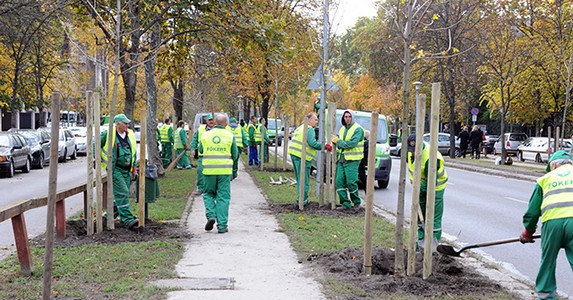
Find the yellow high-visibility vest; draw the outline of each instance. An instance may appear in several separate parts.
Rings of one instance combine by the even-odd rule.
[[[288,154],[293,155],[296,157],[302,158],[302,149],[303,143],[307,143],[307,141],[303,141],[304,128],[304,124],[298,127],[294,132],[291,142],[289,146]],[[316,159],[316,155],[317,151],[312,147],[307,145],[306,150],[306,161],[311,161]],[[308,127],[311,128],[313,127]]]
[[[339,160],[343,154],[346,161],[352,161],[361,160],[364,155],[364,139],[358,143],[356,147],[347,149],[338,149],[338,154]],[[353,135],[356,130],[364,130],[361,126],[355,122],[351,126],[347,131],[346,135],[344,135],[345,130],[346,132],[346,128],[344,125],[339,131],[339,136],[338,134],[340,140],[347,141],[351,139]]]
[[[205,132],[202,136],[201,142],[203,150],[203,156],[202,163],[204,175],[232,175],[233,165],[231,150],[234,138],[233,134],[226,130],[221,128],[214,128],[209,131]]]
[[[437,172],[436,191],[440,191],[445,189],[448,178],[447,173],[445,169],[443,156],[438,151],[437,155],[437,159],[441,162]],[[429,149],[429,145],[426,143],[424,143],[422,154],[422,159],[421,182],[427,181],[426,174],[424,169],[428,160],[430,156]],[[414,165],[413,152],[408,152],[407,157],[408,161],[409,175],[411,181],[415,180],[414,179]]]
[[[537,181],[543,192],[543,199],[541,207],[541,214],[542,223],[550,220],[564,218],[573,218],[573,165],[568,164],[562,166],[540,178]]]
[[[136,153],[136,141],[134,131],[128,128],[127,133],[128,141],[130,145],[131,155],[131,164],[132,170],[135,165]],[[107,169],[108,158],[107,153],[111,153],[109,151],[110,147],[107,143],[108,139],[106,138],[105,142],[101,150],[102,168]],[[112,148],[116,146],[116,129],[114,124],[112,131]]]

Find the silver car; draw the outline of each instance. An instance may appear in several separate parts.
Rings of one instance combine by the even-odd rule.
[[[438,133],[438,151],[443,155],[449,156],[450,150],[450,134],[448,133]],[[459,157],[461,155],[460,144],[460,140],[456,136],[455,141],[455,149],[454,151],[455,157]],[[430,141],[430,133],[426,133],[425,135],[424,133],[424,141],[429,143]]]
[[[67,129],[60,129],[59,134],[58,153],[59,161],[66,162],[68,155],[71,160],[76,159],[77,155],[77,150],[75,138],[71,131]]]
[[[529,138],[525,133],[504,133],[505,141],[505,148],[507,154],[512,154],[517,155],[518,149],[521,144]],[[498,140],[494,145],[493,152],[494,155],[502,153],[501,135]]]

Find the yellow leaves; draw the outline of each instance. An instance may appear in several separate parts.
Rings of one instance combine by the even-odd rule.
[[[419,49],[421,50],[418,50],[417,54],[417,58],[422,58],[426,55],[425,54],[423,49]]]
[[[436,13],[432,16],[432,20],[438,20],[439,19],[439,15]]]
[[[301,215],[302,216],[300,216],[297,218],[301,221],[304,221],[305,219],[305,217]]]

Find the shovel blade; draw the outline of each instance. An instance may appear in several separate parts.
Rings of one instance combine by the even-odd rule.
[[[453,247],[448,245],[438,245],[437,248],[437,252],[438,252],[445,255],[457,257],[461,257],[460,255],[461,251],[459,252],[455,251]]]

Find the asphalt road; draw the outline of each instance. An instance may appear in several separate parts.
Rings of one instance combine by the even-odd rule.
[[[38,197],[43,197],[48,195],[48,182],[49,166],[45,166],[42,170],[34,169],[28,174],[24,174],[18,171],[13,178],[0,178],[1,189],[0,208],[22,201]],[[87,174],[86,157],[80,157],[75,160],[68,160],[67,162],[58,164],[58,191],[64,189],[73,187],[86,182]],[[29,237],[33,237],[45,232],[47,208],[41,207],[24,213],[28,233]],[[10,253],[15,249],[13,232],[11,222],[8,220],[0,223],[0,258]],[[83,194],[78,195],[68,198],[65,203],[66,207],[66,214],[68,217],[83,209]]]

